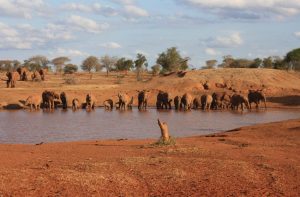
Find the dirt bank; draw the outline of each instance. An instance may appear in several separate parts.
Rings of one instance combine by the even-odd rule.
[[[281,122],[265,124],[237,129],[232,131],[213,135],[176,139],[176,146],[153,146],[154,140],[129,141],[125,140],[63,143],[32,145],[0,145],[0,196],[85,196],[89,195],[102,196],[196,196],[202,195],[211,196],[283,196],[300,196],[300,119]]]
[[[86,94],[91,92],[97,97],[97,105],[101,106],[105,100],[110,98],[117,102],[117,92],[125,92],[134,97],[134,105],[137,105],[137,90],[147,89],[150,90],[149,105],[155,106],[156,96],[159,90],[168,91],[171,98],[188,92],[195,96],[201,95],[205,93],[220,92],[227,92],[231,94],[235,91],[246,94],[249,89],[263,89],[267,96],[268,106],[286,108],[300,108],[300,72],[290,72],[272,69],[208,69],[202,70],[188,71],[184,77],[179,77],[176,73],[169,76],[154,76],[147,74],[143,74],[143,81],[137,82],[135,74],[130,72],[127,75],[119,73],[111,73],[108,77],[103,73],[99,73],[91,75],[87,73],[79,73],[72,75],[60,75],[50,74],[46,75],[46,81],[38,82],[27,81],[29,82],[17,81],[16,88],[7,89],[5,83],[0,84],[0,108],[11,109],[15,109],[22,108],[22,103],[29,95],[41,95],[44,90],[52,90],[58,93],[64,91],[67,95],[69,107],[73,98],[78,98],[82,104],[85,100]],[[207,82],[210,88],[206,91],[203,86]],[[5,78],[4,73],[0,73],[0,77]]]

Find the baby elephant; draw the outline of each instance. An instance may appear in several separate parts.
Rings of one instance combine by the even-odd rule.
[[[26,99],[25,106],[30,105],[30,109],[31,111],[33,107],[33,105],[35,110],[36,110],[40,109],[41,101],[42,103],[42,98],[40,96],[36,95],[34,96],[30,96]]]
[[[103,102],[103,103],[105,110],[113,110],[113,100],[112,99],[108,99]]]
[[[76,98],[75,97],[72,101],[72,110],[75,111],[79,109],[79,100]]]

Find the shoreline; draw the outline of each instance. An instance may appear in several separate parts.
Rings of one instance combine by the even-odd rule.
[[[48,143],[37,145],[12,145],[0,144],[0,157],[5,159],[0,164],[0,195],[28,195],[32,196],[49,195],[61,195],[65,196],[80,195],[96,195],[129,196],[143,194],[150,196],[181,195],[232,195],[237,196],[244,195],[255,196],[272,195],[298,196],[300,192],[300,155],[300,119],[289,120],[243,127],[220,133],[210,135],[176,138],[176,145],[166,146],[154,146],[155,139],[113,141],[105,140],[82,141],[59,143]]]

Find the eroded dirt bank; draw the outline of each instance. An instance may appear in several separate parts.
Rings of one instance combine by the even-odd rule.
[[[300,119],[247,127],[228,132],[213,135],[176,139],[176,146],[153,146],[154,140],[129,141],[125,140],[117,141],[100,141],[61,143],[34,145],[0,145],[0,196],[85,196],[89,195],[106,196],[197,196],[201,195],[212,196],[227,196],[231,195],[238,196],[300,196]]]

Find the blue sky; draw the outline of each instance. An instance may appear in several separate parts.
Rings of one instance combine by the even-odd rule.
[[[232,55],[237,58],[245,58],[254,59],[255,57],[282,56],[291,49],[300,47],[300,0],[294,0],[199,0],[84,0],[63,1],[53,0],[0,0],[0,59],[17,59],[21,61],[35,55],[44,55],[51,59],[58,56],[69,56],[73,63],[80,64],[84,58],[90,55],[100,57],[106,54],[121,57],[135,58],[137,52],[145,54],[149,61],[149,65],[154,65],[158,54],[170,47],[177,46],[183,57],[187,56],[191,58],[190,65],[197,68],[204,66],[206,59],[217,59],[220,63],[224,55]]]

